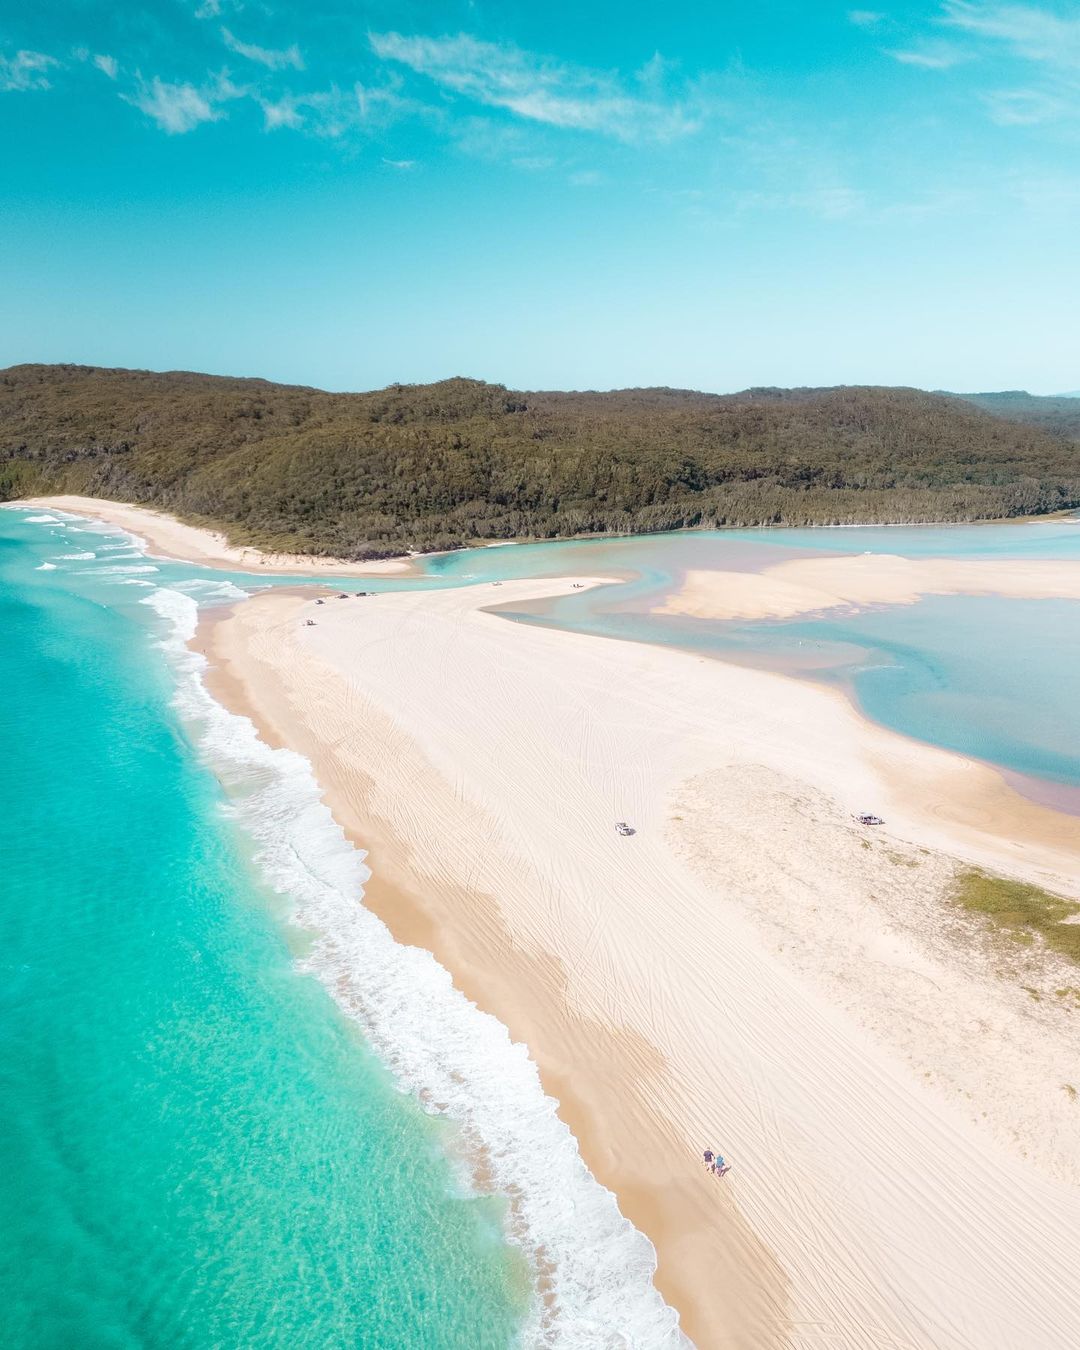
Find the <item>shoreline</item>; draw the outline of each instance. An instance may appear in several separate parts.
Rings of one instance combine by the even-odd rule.
[[[317,577],[411,576],[418,574],[411,558],[402,557],[365,563],[306,555],[268,553],[254,546],[230,545],[224,533],[186,523],[164,511],[145,506],[77,495],[58,495],[17,499],[3,504],[8,507],[54,510],[84,517],[120,527],[138,538],[147,556],[187,562],[206,567],[258,575],[262,572]]]
[[[368,854],[373,874],[364,901],[387,921],[397,938],[432,950],[465,992],[528,1045],[594,1176],[617,1194],[625,1214],[651,1238],[659,1256],[658,1287],[682,1313],[684,1328],[704,1347],[723,1334],[733,1346],[803,1345],[793,1328],[804,1321],[807,1304],[823,1299],[835,1320],[850,1316],[791,1255],[791,1234],[778,1231],[767,1200],[742,1178],[746,1149],[736,1153],[736,1173],[706,1190],[693,1151],[700,1141],[716,1143],[702,1114],[689,1132],[685,1105],[673,1114],[658,1104],[687,1096],[689,1078],[670,1042],[647,1035],[576,989],[582,969],[573,936],[574,913],[558,905],[548,883],[521,893],[557,910],[545,927],[527,910],[505,903],[523,842],[487,799],[489,817],[478,826],[472,785],[451,764],[430,762],[439,749],[438,708],[418,711],[419,728],[387,715],[386,688],[354,690],[338,709],[345,679],[328,655],[336,640],[363,642],[351,620],[352,607],[320,609],[318,631],[298,632],[304,599],[279,595],[242,603],[232,614],[203,623],[197,643],[219,667],[211,688],[234,710],[253,715],[266,736],[308,756],[336,819]],[[524,629],[482,613],[479,595],[465,602],[427,595],[427,604],[413,597],[379,597],[376,613],[397,608],[373,643],[426,622],[422,609],[451,611],[455,629],[475,624],[494,653],[537,644],[548,654],[599,642],[594,638]],[[990,851],[993,867],[1030,872],[1058,859],[1060,840],[1051,837]],[[450,821],[499,856],[498,884],[484,886],[485,870],[448,847],[444,826]],[[1004,798],[979,799],[974,819],[944,823],[963,845],[1018,801],[1000,784]],[[634,661],[647,676],[674,659],[687,676],[703,662],[645,646]],[[552,593],[569,584],[550,581],[504,584],[517,592]],[[902,1309],[876,1307],[875,1315],[901,1335]],[[381,742],[398,763],[374,756],[365,769],[356,756]],[[890,747],[889,773],[895,775],[896,737],[878,730],[869,739]],[[926,758],[913,742],[898,757],[916,766]],[[990,771],[970,765],[961,774],[969,788]],[[317,690],[320,717],[308,718],[303,710]],[[919,824],[926,842],[933,843],[933,813]],[[619,1141],[629,1131],[647,1166]],[[848,1327],[853,1344],[882,1344]],[[635,1082],[617,1068],[629,1059],[638,1067]],[[698,904],[702,897],[687,886],[678,899]],[[678,873],[680,863],[665,849],[663,865]],[[538,856],[525,862],[541,873],[549,860]],[[344,728],[357,744],[343,754]],[[436,823],[426,828],[421,817],[429,810]],[[614,651],[600,665],[618,664]]]
[[[140,537],[148,556],[190,562],[203,566],[258,575],[264,571],[288,575],[343,577],[386,576],[406,577],[422,575],[414,562],[419,555],[407,552],[395,558],[365,562],[298,554],[270,554],[255,546],[230,545],[223,531],[189,524],[158,508],[75,494],[61,494],[13,499],[0,505],[58,510],[117,525]],[[654,537],[658,534],[681,534],[759,532],[764,540],[772,533],[796,529],[846,531],[864,529],[925,529],[1051,522],[1077,516],[1076,510],[1064,509],[1043,515],[982,519],[971,521],[871,522],[823,525],[695,526],[672,531],[655,531],[639,534],[584,534],[545,539],[485,540],[449,552],[464,552],[524,544],[591,542]],[[690,609],[666,612],[693,613]]]

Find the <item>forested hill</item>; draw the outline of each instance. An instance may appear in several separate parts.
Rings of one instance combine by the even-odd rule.
[[[1022,422],[1080,441],[1080,395],[1040,396],[1023,391],[1002,391],[959,395],[965,400],[995,415]]]
[[[445,548],[480,540],[656,530],[687,526],[969,520],[1080,507],[1080,448],[1060,433],[996,416],[958,398],[903,388],[755,389],[724,397],[662,388],[602,393],[525,393],[466,379],[339,395],[254,380],[68,366],[19,366],[0,373],[0,498],[64,490],[146,503],[225,528],[232,538],[278,548],[351,557],[381,556],[412,548]]]

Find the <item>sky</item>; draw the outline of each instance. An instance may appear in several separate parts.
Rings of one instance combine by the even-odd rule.
[[[466,375],[525,389],[665,385],[725,392],[756,385],[903,384],[968,391],[1019,387],[1040,393],[1080,390],[1080,3],[1008,4],[961,0],[860,9],[816,0],[602,2],[555,0],[371,0],[52,0],[46,5],[0,0],[0,365],[43,361],[248,375],[345,391]]]

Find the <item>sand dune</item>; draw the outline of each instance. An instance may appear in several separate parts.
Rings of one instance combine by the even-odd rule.
[[[514,624],[480,606],[564,591],[570,579],[315,604],[292,595],[260,595],[204,632],[222,697],[254,714],[265,733],[311,756],[336,816],[371,853],[368,899],[401,938],[430,946],[467,992],[528,1044],[590,1167],[659,1249],[658,1283],[699,1346],[970,1350],[1057,1350],[1079,1343],[1080,1110],[1065,1090],[1075,1043],[994,968],[994,955],[940,898],[957,855],[1077,890],[1080,866],[1076,824],[1016,796],[988,769],[865,724],[843,699],[808,685],[667,650]],[[700,1150],[717,1145],[736,1165],[722,1183],[703,1173]],[[889,817],[887,833],[869,838],[846,815],[870,807]],[[629,819],[638,833],[619,838],[613,820]]]
[[[892,555],[866,554],[853,556],[794,559],[756,573],[697,569],[688,572],[680,588],[667,598],[654,612],[712,619],[745,619],[782,618],[834,608],[881,604],[912,604],[925,594],[991,594],[1019,598],[1080,598],[1080,562],[1051,560],[989,561],[946,559],[910,559]]]
[[[237,571],[269,571],[288,574],[343,576],[383,575],[407,573],[411,566],[405,558],[366,563],[293,554],[268,553],[251,546],[236,546],[229,544],[224,534],[186,524],[173,516],[147,507],[74,495],[58,495],[27,499],[13,504],[61,510],[96,519],[132,532],[147,543],[149,555],[175,559]]]

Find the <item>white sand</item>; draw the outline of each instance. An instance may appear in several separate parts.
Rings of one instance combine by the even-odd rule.
[[[1064,1007],[1046,1008],[1018,990],[1016,971],[940,898],[953,866],[936,848],[1076,891],[1080,881],[1080,835],[1075,822],[1014,796],[988,768],[903,739],[862,721],[844,699],[809,685],[672,651],[513,624],[478,607],[568,589],[552,580],[324,604],[281,595],[258,596],[215,627],[212,650],[260,721],[313,759],[335,813],[372,844],[371,864],[419,888],[424,921],[416,926],[473,996],[526,1040],[579,1137],[585,1159],[658,1246],[660,1285],[703,1347],[933,1347],[937,1350],[1059,1350],[1080,1344],[1080,1106],[1064,1088],[1080,1071]],[[703,1174],[699,1151],[712,1143],[736,1164],[722,1184]],[[870,838],[846,818],[856,808],[880,811],[889,826]],[[630,839],[614,833],[617,817],[638,828]]]
[[[279,574],[356,576],[401,574],[410,571],[410,564],[404,558],[373,562],[359,562],[294,554],[267,553],[255,547],[230,545],[224,534],[184,523],[173,516],[147,507],[75,495],[58,495],[26,499],[8,505],[54,509],[88,517],[123,528],[146,542],[150,556],[170,558],[233,571],[272,571]]]
[[[755,573],[697,569],[688,571],[681,586],[654,611],[713,619],[784,618],[833,608],[880,604],[911,604],[928,594],[990,594],[1018,598],[1080,598],[1080,562],[1051,560],[987,561],[947,559],[912,559],[891,555],[866,555],[794,559]]]

